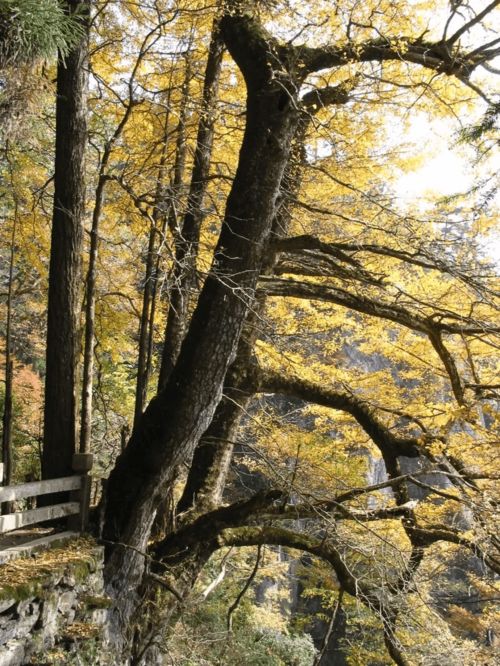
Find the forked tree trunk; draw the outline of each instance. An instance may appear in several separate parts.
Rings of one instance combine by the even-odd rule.
[[[196,278],[196,267],[201,226],[204,217],[202,207],[206,192],[211,161],[219,82],[224,48],[219,31],[218,22],[214,21],[206,66],[201,111],[198,128],[192,175],[187,200],[187,209],[183,220],[182,229],[173,229],[176,252],[173,270],[173,282],[169,296],[169,306],[165,331],[158,385],[158,390],[164,388],[177,359],[186,331],[189,313],[196,299],[199,288]],[[173,499],[173,488],[170,488],[158,509],[153,532],[156,537],[166,533],[175,520],[175,503]],[[185,143],[180,133],[183,128],[179,122],[179,132],[177,145],[174,183],[182,183],[182,172],[179,168],[180,158],[184,164]]]
[[[195,450],[184,489],[177,507],[178,513],[194,510],[195,515],[214,509],[220,504],[232,460],[235,440],[241,419],[254,394],[255,382],[253,377],[254,345],[259,336],[259,329],[264,313],[266,301],[265,295],[260,295],[248,315],[240,341],[235,361],[227,373],[223,392],[224,396],[217,408],[212,422]],[[272,227],[272,239],[276,240],[286,235],[291,219],[292,202],[300,187],[305,156],[304,142],[311,116],[304,113],[297,127],[289,160],[283,177],[279,205]],[[277,252],[269,251],[266,256],[262,268],[262,274],[268,275],[272,273],[277,260]]]
[[[84,158],[87,135],[86,108],[87,70],[85,65],[88,51],[86,34],[64,59],[59,57],[57,74],[56,129],[53,220],[52,224],[48,298],[44,428],[44,443],[42,459],[42,478],[52,478],[71,474],[72,457],[76,447],[76,413],[77,357],[79,345],[78,311],[81,281],[80,277],[85,196]],[[77,13],[88,28],[89,1],[85,0],[66,0],[65,5],[69,13]]]
[[[134,427],[142,415],[146,404],[148,387],[151,370],[152,350],[157,292],[157,284],[160,253],[156,248],[158,235],[164,236],[166,229],[166,211],[161,208],[166,205],[165,184],[165,176],[167,160],[167,152],[170,135],[169,127],[172,86],[170,82],[165,101],[166,109],[160,158],[158,166],[157,179],[155,191],[146,259],[143,298],[139,328],[138,362],[134,414]]]

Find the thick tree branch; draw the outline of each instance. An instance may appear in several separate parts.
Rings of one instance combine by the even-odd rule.
[[[428,69],[451,76],[468,79],[480,61],[478,55],[469,55],[458,50],[449,50],[455,35],[447,43],[439,42],[430,42],[403,36],[396,37],[383,37],[367,41],[361,44],[352,42],[342,46],[329,46],[313,48],[304,46],[295,48],[306,74],[326,69],[339,67],[351,63],[394,61],[416,64]]]
[[[443,342],[441,334],[438,332],[433,331],[429,334],[429,338],[436,352],[440,358],[446,370],[449,377],[453,393],[459,405],[463,405],[465,401],[464,398],[464,391],[459,373],[455,361]]]
[[[257,520],[292,520],[320,518],[333,521],[350,520],[364,523],[385,520],[391,520],[408,517],[411,511],[416,508],[418,501],[411,501],[400,506],[385,507],[368,511],[361,511],[345,507],[334,501],[325,501],[320,503],[310,504],[297,504],[275,505],[256,515]]]
[[[210,550],[210,541],[224,529],[240,526],[247,523],[249,517],[263,509],[271,506],[273,502],[282,497],[281,491],[274,490],[267,493],[258,493],[249,499],[216,509],[206,513],[184,526],[155,545],[154,550],[155,559],[164,561],[168,566],[172,566],[192,555],[201,548]]]
[[[323,559],[332,566],[342,587],[352,596],[361,598],[373,609],[380,609],[380,603],[374,590],[364,584],[352,573],[335,547],[326,539],[319,539],[307,534],[276,527],[236,527],[222,530],[217,539],[218,548],[233,546],[237,547],[263,544],[289,547],[304,551]]]
[[[411,329],[428,335],[433,331],[454,334],[473,335],[488,332],[498,332],[500,328],[485,322],[471,322],[464,318],[462,323],[454,323],[437,318],[431,315],[426,317],[411,312],[407,309],[395,303],[390,304],[347,291],[336,286],[294,280],[260,276],[260,288],[267,296],[277,296],[326,301],[372,316],[389,320]],[[457,319],[461,318],[457,314]]]
[[[289,378],[269,370],[261,370],[259,378],[258,391],[285,395],[348,413],[353,416],[362,428],[367,433],[383,454],[390,452],[397,456],[404,456],[413,458],[422,456],[421,441],[414,437],[401,437],[395,434],[376,417],[371,407],[364,401],[349,393],[336,391],[296,378]]]
[[[334,258],[360,268],[362,264],[354,255],[358,253],[367,253],[390,257],[406,263],[447,274],[459,280],[470,287],[481,292],[487,291],[498,296],[499,293],[489,288],[481,282],[482,275],[473,275],[460,267],[447,262],[440,256],[435,256],[433,252],[421,246],[412,251],[370,243],[324,242],[312,235],[305,234],[300,236],[284,238],[274,242],[272,246],[275,251],[299,254],[306,250],[315,250],[324,255],[329,255]],[[330,215],[332,211],[313,206],[301,201],[294,201],[295,204],[313,212]]]
[[[495,573],[500,574],[500,559],[486,552],[475,542],[465,537],[457,530],[446,525],[438,524],[440,525],[430,525],[425,528],[416,526],[412,528],[413,538],[420,543],[423,547],[427,547],[439,541],[443,541],[463,546],[469,550],[477,557],[485,563]]]

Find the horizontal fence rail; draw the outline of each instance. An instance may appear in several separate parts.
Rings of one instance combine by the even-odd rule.
[[[46,507],[11,513],[0,516],[0,534],[30,525],[67,516],[79,514],[80,510],[80,502],[65,502]],[[80,490],[82,486],[82,476],[72,476],[56,479],[27,483],[14,486],[8,486],[0,488],[0,502],[7,502],[59,492]]]
[[[69,517],[72,528],[83,532],[87,525],[90,497],[91,478],[88,474],[92,467],[92,454],[75,454],[73,458],[73,468],[77,474],[72,476],[26,483],[13,486],[6,486],[0,487],[0,504],[28,498],[33,498],[49,494],[67,493],[63,501],[47,506],[20,511],[13,511],[9,506],[10,512],[0,516],[0,535],[26,526],[33,525],[47,521]],[[0,476],[2,472],[3,465],[0,464]]]
[[[0,502],[12,501],[30,497],[40,496],[46,494],[81,489],[81,476],[72,476],[55,479],[42,481],[31,482],[14,486],[0,487]]]

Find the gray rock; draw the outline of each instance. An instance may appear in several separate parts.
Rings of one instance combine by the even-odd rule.
[[[1,648],[0,649],[0,666],[22,666],[24,662],[25,649],[23,643],[19,641],[11,641]]]
[[[72,610],[74,611],[77,601],[77,596],[76,591],[72,590],[73,591],[66,591],[59,595],[58,602],[58,611],[64,615],[69,616]]]

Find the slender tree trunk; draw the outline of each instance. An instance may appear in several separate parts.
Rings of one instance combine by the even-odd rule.
[[[42,459],[42,478],[53,478],[70,474],[72,470],[72,457],[76,447],[76,372],[79,343],[77,314],[80,296],[80,276],[85,196],[84,159],[87,134],[86,117],[86,91],[87,85],[86,62],[88,47],[86,36],[63,58],[59,58],[57,74],[56,127],[54,198],[49,276],[44,424],[44,443]],[[88,26],[89,1],[84,0],[65,0],[67,12],[79,14]]]
[[[182,340],[182,324],[185,320],[183,314],[185,308],[184,295],[180,293],[177,283],[181,278],[182,267],[178,261],[178,248],[182,240],[182,230],[179,223],[186,155],[186,126],[187,108],[189,97],[189,87],[191,76],[191,56],[187,54],[185,76],[182,88],[182,96],[180,108],[179,122],[177,128],[177,136],[174,169],[170,192],[170,203],[167,223],[174,240],[174,245],[176,249],[175,262],[172,268],[173,282],[169,294],[169,307],[165,334],[160,376],[165,372],[163,368],[165,354],[170,358],[178,354],[179,340]],[[172,320],[172,310],[176,313]]]
[[[4,405],[2,421],[2,449],[3,477],[1,485],[10,485],[12,481],[13,469],[12,435],[13,415],[12,411],[13,401],[13,362],[10,357],[10,353],[6,353],[5,378],[5,386]],[[0,509],[0,513],[7,514],[12,512],[13,503],[9,501],[1,504]],[[10,343],[6,342],[7,346]]]
[[[3,485],[10,485],[12,478],[12,404],[13,392],[12,388],[13,380],[13,362],[9,354],[6,350],[5,373],[5,390],[3,412],[2,425],[3,429],[2,434],[2,451],[3,473]]]
[[[152,285],[155,249],[157,228],[153,219],[149,233],[148,244],[146,257],[145,278],[143,292],[143,299],[139,329],[138,361],[133,428],[136,426],[142,415],[146,403],[149,374],[148,352],[149,342],[149,331],[153,290]]]
[[[2,420],[2,451],[3,473],[3,485],[11,485],[13,468],[12,463],[12,426],[13,416],[12,412],[13,400],[13,371],[12,348],[12,321],[13,287],[16,236],[18,213],[17,199],[14,194],[14,213],[11,237],[9,263],[9,276],[7,296],[7,314],[5,338],[5,387],[4,402]],[[5,503],[6,512],[8,512],[10,503]]]
[[[96,269],[98,254],[98,244],[99,223],[104,181],[100,179],[98,185],[90,235],[89,262],[86,283],[85,328],[82,388],[81,422],[80,437],[80,452],[89,452],[91,448],[91,432],[93,389],[93,371],[95,316],[95,295]]]
[[[82,386],[81,424],[80,437],[80,452],[89,452],[91,448],[91,433],[93,390],[94,358],[95,330],[95,296],[99,242],[99,230],[104,200],[105,185],[108,181],[107,170],[114,145],[122,133],[130,117],[134,104],[132,97],[130,97],[124,114],[110,139],[106,142],[102,156],[95,196],[90,237],[89,262],[86,281],[84,354],[83,363]]]
[[[176,262],[174,268],[174,278],[171,292],[158,385],[158,390],[164,388],[177,359],[186,330],[186,320],[197,289],[194,278],[196,269],[196,260],[201,226],[203,219],[203,200],[205,195],[211,160],[215,120],[215,112],[224,46],[220,34],[217,22],[213,26],[205,73],[201,114],[198,129],[193,168],[186,209],[181,231],[177,234],[176,251]]]
[[[156,305],[157,285],[157,278],[159,262],[159,252],[155,251],[158,232],[165,233],[165,227],[166,223],[165,214],[161,207],[164,202],[165,175],[169,134],[171,87],[167,94],[162,146],[158,170],[152,218],[152,223],[150,229],[146,259],[145,278],[141,316],[139,329],[138,366],[137,373],[134,418],[134,428],[142,414],[146,404],[148,386],[151,368],[154,321]]]
[[[332,637],[338,624],[339,619],[342,606],[343,597],[344,593],[342,587],[339,591],[338,597],[324,636],[321,647],[313,662],[312,666],[320,666],[321,663],[328,649]]]

